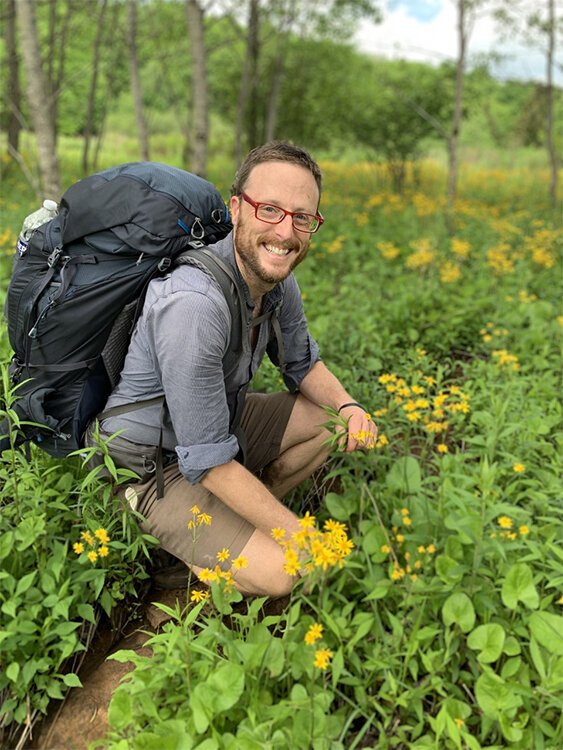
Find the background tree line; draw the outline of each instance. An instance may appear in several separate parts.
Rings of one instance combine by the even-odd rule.
[[[500,148],[534,146],[546,148],[552,176],[551,195],[556,201],[558,156],[563,142],[562,91],[554,86],[555,47],[562,21],[554,0],[542,0],[528,9],[525,2],[497,3],[498,18],[511,34],[522,25],[524,38],[546,50],[546,80],[541,83],[501,82],[490,76],[486,62],[467,72],[471,25],[487,0],[454,0],[458,13],[458,58],[438,66],[380,59],[357,52],[349,40],[361,18],[381,19],[381,6],[374,0],[77,0],[2,0],[4,93],[0,124],[10,159],[16,160],[38,192],[59,197],[61,190],[57,147],[61,135],[81,138],[81,172],[85,174],[97,168],[101,144],[108,133],[137,131],[139,141],[138,158],[151,159],[151,141],[160,133],[173,134],[183,142],[182,164],[203,176],[207,174],[210,144],[229,153],[236,164],[246,150],[270,138],[288,138],[319,152],[353,153],[386,160],[398,191],[403,187],[407,163],[421,156],[430,143],[443,143],[449,160],[449,191],[452,201],[456,192],[458,142],[463,126],[482,145],[492,144]],[[21,147],[21,131],[34,131],[37,143],[37,168]]]

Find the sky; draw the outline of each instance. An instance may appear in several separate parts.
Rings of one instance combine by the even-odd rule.
[[[355,36],[356,44],[363,51],[394,59],[401,58],[438,64],[446,59],[454,60],[457,56],[456,10],[454,0],[381,0],[385,18],[381,24],[363,23]],[[493,18],[483,15],[476,20],[468,45],[469,61],[477,55],[495,52],[504,55],[503,61],[491,67],[491,73],[502,79],[512,79],[545,81],[546,75],[545,57],[542,51],[520,45],[513,41],[500,42]],[[559,69],[554,72],[554,80],[558,85],[563,86],[562,56],[560,51],[557,61]]]

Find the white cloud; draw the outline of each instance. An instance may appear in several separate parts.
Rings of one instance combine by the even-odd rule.
[[[394,59],[401,58],[438,64],[443,61],[456,59],[458,50],[456,9],[452,0],[443,0],[438,15],[427,21],[416,19],[404,4],[389,3],[385,11],[384,20],[382,24],[363,23],[355,36],[356,45],[363,51]],[[495,23],[490,15],[480,15],[475,21],[469,41],[468,49],[469,59],[481,54],[500,53],[506,58],[492,69],[501,78],[517,78],[525,80],[545,80],[545,59],[540,50],[511,41],[499,42]],[[556,82],[563,85],[563,75],[560,69],[555,75]]]

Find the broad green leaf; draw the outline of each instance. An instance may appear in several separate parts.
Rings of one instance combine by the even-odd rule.
[[[458,583],[463,578],[463,569],[457,561],[445,555],[439,555],[436,559],[435,565],[437,573],[444,583],[451,585]]]
[[[503,583],[501,593],[503,602],[508,608],[512,610],[516,609],[519,600],[530,609],[537,609],[539,605],[539,596],[534,584],[532,570],[526,563],[517,563],[511,567]]]
[[[529,624],[531,632],[538,642],[551,654],[563,655],[563,617],[546,612],[534,612],[530,618]]]
[[[20,671],[20,665],[16,662],[12,662],[6,669],[6,675],[12,682],[17,682]]]
[[[108,712],[108,720],[113,729],[120,730],[124,729],[133,721],[132,704],[132,698],[126,686],[117,689],[112,696]]]
[[[325,498],[325,504],[330,514],[335,520],[342,521],[349,521],[351,512],[355,510],[353,501],[351,501],[347,495],[338,495],[334,493],[328,493]]]
[[[521,699],[516,693],[511,691],[505,681],[489,671],[480,676],[475,684],[475,694],[478,704],[486,716],[493,719],[497,719],[501,716],[503,711],[507,711],[521,705]]]
[[[16,589],[16,597],[27,591],[31,586],[38,571],[32,571],[21,578],[18,582]]]
[[[421,487],[421,474],[418,461],[413,456],[405,456],[396,460],[387,475],[386,480],[386,484],[392,490],[400,493],[411,494],[419,491]]]
[[[491,663],[497,660],[500,656],[502,652],[505,638],[505,632],[501,625],[493,623],[479,626],[469,634],[467,641],[468,645],[471,649],[479,651],[478,660],[482,663]]]
[[[69,687],[82,687],[82,683],[80,679],[77,674],[73,673],[68,673],[63,676],[63,680],[65,684]]]
[[[457,624],[464,633],[468,632],[474,627],[475,621],[475,611],[470,598],[464,593],[453,593],[446,601],[442,610],[442,618],[445,625]]]

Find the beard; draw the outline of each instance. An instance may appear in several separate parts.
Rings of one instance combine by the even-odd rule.
[[[270,235],[267,231],[263,233],[256,233],[240,215],[234,231],[234,243],[235,251],[245,270],[258,281],[270,288],[287,278],[291,273],[305,258],[308,252],[309,239],[304,240],[296,239],[281,241]],[[265,251],[261,248],[261,244],[271,244],[289,250],[292,259],[285,267],[277,269],[266,267],[262,260]]]

